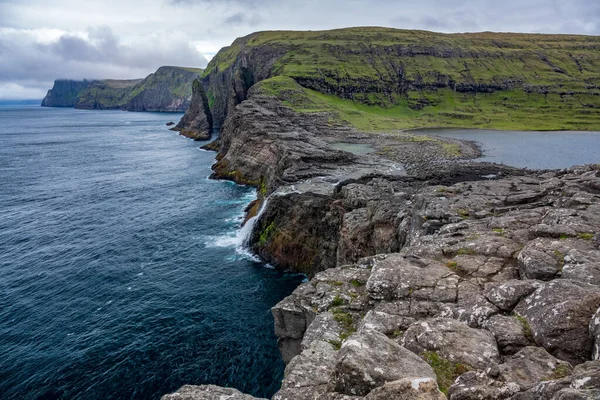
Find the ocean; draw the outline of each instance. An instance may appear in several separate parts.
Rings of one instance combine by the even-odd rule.
[[[0,110],[0,399],[156,399],[186,384],[214,384],[233,387],[256,396],[269,397],[279,388],[284,366],[278,351],[270,308],[286,296],[303,280],[302,276],[281,274],[245,252],[240,227],[245,206],[255,197],[255,189],[208,178],[215,153],[199,150],[201,143],[190,141],[167,129],[165,122],[177,122],[181,114],[92,111],[3,104]]]

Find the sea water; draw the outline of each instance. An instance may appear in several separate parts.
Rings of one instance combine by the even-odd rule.
[[[280,274],[257,261],[244,250],[240,225],[246,205],[255,197],[255,189],[208,178],[215,153],[199,150],[199,144],[168,130],[164,123],[178,120],[182,114],[130,113],[119,111],[92,111],[3,104],[0,108],[0,399],[155,399],[186,384],[214,384],[233,387],[256,396],[269,397],[278,389],[284,368],[277,347],[270,308],[293,291],[303,277]]]

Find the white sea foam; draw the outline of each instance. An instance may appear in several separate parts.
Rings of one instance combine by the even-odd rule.
[[[253,261],[261,261],[248,249],[248,243],[252,232],[256,223],[264,212],[268,203],[269,197],[267,197],[263,202],[257,215],[251,218],[239,229],[220,236],[211,236],[206,238],[205,247],[212,248],[218,247],[223,248],[235,248],[237,254],[245,258],[251,259]]]

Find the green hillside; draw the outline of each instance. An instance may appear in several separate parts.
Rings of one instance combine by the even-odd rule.
[[[272,31],[256,33],[236,40],[231,46],[223,49],[212,59],[203,75],[209,81],[228,70],[235,70],[248,87],[262,80],[255,90],[278,97],[288,105],[300,111],[331,111],[334,118],[348,122],[363,130],[385,130],[416,127],[451,126],[508,129],[600,129],[600,37],[584,36],[497,33],[451,34],[364,27],[317,32]],[[211,83],[207,89],[211,107],[219,97],[218,86]]]

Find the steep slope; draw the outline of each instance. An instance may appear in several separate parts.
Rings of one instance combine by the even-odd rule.
[[[202,73],[201,69],[164,66],[158,69],[155,73],[148,76],[140,83],[134,87],[129,95],[130,98],[125,106],[126,111],[186,111],[190,105],[192,94],[192,82]]]
[[[143,82],[142,78],[133,80],[103,80],[97,81],[82,90],[78,95],[74,107],[80,109],[122,109],[135,86]]]
[[[129,111],[165,111],[182,112],[187,110],[191,102],[192,82],[202,73],[202,69],[165,66],[159,68],[156,72],[143,79],[127,80],[107,80],[83,81],[57,80],[42,102],[42,106],[56,106],[73,107],[83,109],[121,109]]]
[[[79,95],[83,90],[96,83],[98,81],[91,81],[87,80],[81,81],[59,79],[54,81],[53,89],[49,89],[40,106],[49,107],[74,107]]]
[[[351,28],[330,31],[312,32],[279,31],[255,33],[237,40],[229,47],[223,49],[213,58],[204,72],[203,79],[215,125],[221,126],[230,111],[246,97],[248,89],[256,82],[276,76],[290,77],[310,94],[321,98],[320,108],[333,110],[339,119],[366,131],[431,126],[483,127],[505,129],[598,129],[600,125],[600,37],[581,36],[497,33],[451,34],[378,28]]]

